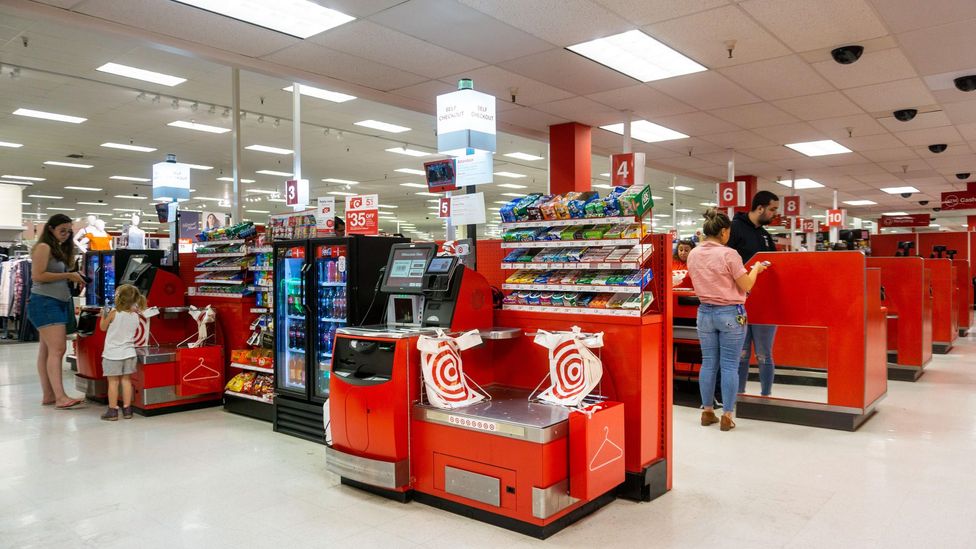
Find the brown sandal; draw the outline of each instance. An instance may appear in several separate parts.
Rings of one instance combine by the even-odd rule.
[[[721,425],[720,427],[721,431],[729,431],[735,427],[735,423],[730,416],[723,415],[721,419]]]

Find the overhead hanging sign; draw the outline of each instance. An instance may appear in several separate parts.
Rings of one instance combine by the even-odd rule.
[[[484,193],[479,193],[451,196],[450,201],[449,210],[451,222],[454,226],[484,224],[486,221],[486,214],[484,197]]]
[[[786,196],[782,198],[783,204],[782,215],[786,217],[796,217],[800,215],[802,211],[802,201],[800,196]]]
[[[444,197],[439,199],[438,218],[451,218],[451,197]]]
[[[611,155],[611,186],[631,186],[635,184],[642,184],[644,181],[645,153],[639,152],[635,153],[621,153]]]
[[[285,196],[286,204],[292,207],[297,211],[305,208],[309,202],[309,182],[306,178],[299,180],[287,180],[285,186]]]
[[[953,191],[941,193],[941,210],[948,210],[976,209],[976,191],[970,191]]]
[[[720,208],[733,208],[746,206],[746,185],[744,181],[732,181],[730,182],[722,182],[718,183],[718,204]]]
[[[880,223],[881,227],[885,228],[904,227],[926,227],[930,225],[931,221],[931,214],[912,214],[910,215],[888,216],[882,216]]]
[[[190,169],[189,165],[171,162],[161,162],[153,165],[153,176],[152,180],[154,200],[166,200],[170,201],[189,200],[190,191]]]
[[[369,195],[359,195],[347,197],[345,203],[345,234],[377,235],[379,233],[378,226],[378,195],[373,194]]]
[[[316,231],[318,235],[330,235],[335,234],[335,196],[328,197],[318,197],[316,201],[317,205],[315,213]]]
[[[462,187],[488,183],[493,183],[493,155],[490,153],[476,153],[471,155],[461,156],[454,159],[455,163],[456,183],[456,187]]]
[[[458,91],[437,96],[436,105],[438,153],[454,156],[462,156],[475,152],[496,152],[496,122],[495,97],[472,89],[463,89]]]
[[[816,219],[808,218],[803,218],[798,220],[798,226],[801,232],[806,233],[816,233],[819,223]]]
[[[843,227],[846,221],[846,210],[842,209],[831,209],[826,211],[827,219],[827,227]]]

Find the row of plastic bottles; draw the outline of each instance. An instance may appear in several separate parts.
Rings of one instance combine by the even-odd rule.
[[[318,280],[323,283],[344,283],[347,279],[347,260],[345,247],[338,246],[320,247],[320,256],[317,262],[318,276]]]
[[[347,296],[345,287],[331,287],[321,289],[319,294],[318,309],[318,313],[320,317],[332,319],[345,319],[347,314]]]

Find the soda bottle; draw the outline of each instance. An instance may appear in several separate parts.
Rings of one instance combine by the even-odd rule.
[[[339,255],[337,259],[337,281],[345,283],[347,280],[347,263],[345,253],[345,248],[339,248]]]

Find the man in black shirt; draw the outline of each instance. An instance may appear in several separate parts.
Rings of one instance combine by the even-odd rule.
[[[775,251],[774,240],[764,227],[770,223],[777,214],[779,203],[777,195],[768,191],[759,191],[753,197],[750,211],[737,213],[732,220],[731,234],[727,246],[735,249],[741,255],[744,265],[757,253],[763,251]],[[762,396],[770,396],[774,378],[774,364],[772,354],[772,349],[776,331],[776,325],[755,325],[749,323],[740,361],[739,376],[739,393],[744,392],[748,378],[750,357],[753,346],[758,360]]]

